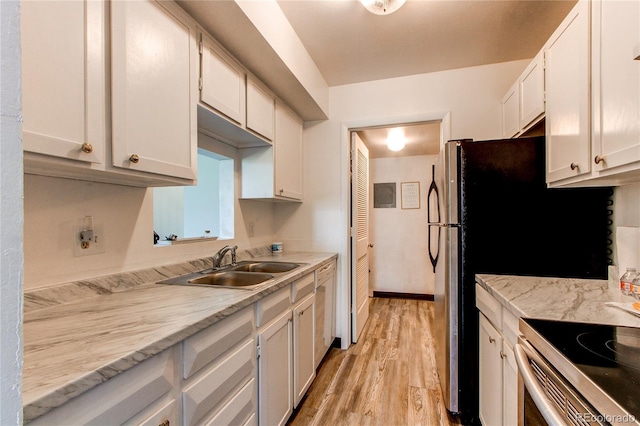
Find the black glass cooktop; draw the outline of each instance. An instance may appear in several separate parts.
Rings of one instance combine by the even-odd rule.
[[[640,328],[582,323],[530,319],[524,320],[577,368],[581,372],[628,413],[640,420]]]

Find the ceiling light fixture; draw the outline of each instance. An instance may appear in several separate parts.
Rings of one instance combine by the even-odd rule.
[[[404,4],[406,0],[360,0],[360,1],[368,11],[374,14],[379,15],[388,15],[394,12],[400,8]]]
[[[387,138],[387,144],[388,148],[392,151],[398,151],[402,150],[405,146],[406,139],[404,133],[404,131],[400,128],[394,128],[389,131]]]

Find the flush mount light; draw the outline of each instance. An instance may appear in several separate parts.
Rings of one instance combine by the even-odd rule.
[[[403,149],[405,145],[405,136],[403,130],[399,128],[394,128],[389,131],[387,138],[387,144],[388,148],[392,151],[399,151]]]
[[[406,0],[360,0],[366,9],[372,13],[378,15],[388,15],[394,12],[400,8],[404,4]]]

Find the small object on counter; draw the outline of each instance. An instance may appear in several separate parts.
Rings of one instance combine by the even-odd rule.
[[[283,243],[281,242],[274,242],[276,243],[272,243],[272,252],[275,253],[282,253],[283,251]]]
[[[613,302],[606,302],[605,305],[607,306],[614,307],[635,315],[640,317],[640,302],[629,302],[625,303]]]
[[[158,234],[154,230],[154,245],[157,244],[160,238]]]
[[[169,236],[165,236],[165,239],[168,241],[176,241],[178,237],[178,236],[174,234],[170,234]]]
[[[632,291],[631,291],[633,280],[638,276],[636,268],[627,268],[626,272],[621,276],[620,281],[620,290],[623,294],[628,295],[632,295]]]
[[[640,299],[640,274],[638,274],[634,279],[631,284],[630,291],[630,295],[637,299]],[[634,302],[637,303],[639,302]]]

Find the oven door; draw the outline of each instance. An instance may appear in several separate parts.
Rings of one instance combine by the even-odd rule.
[[[515,349],[515,355],[523,390],[519,399],[519,415],[520,423],[527,426],[538,425],[578,425],[582,426],[591,425],[604,425],[601,422],[602,416],[563,378],[559,374],[526,340],[520,337]]]

